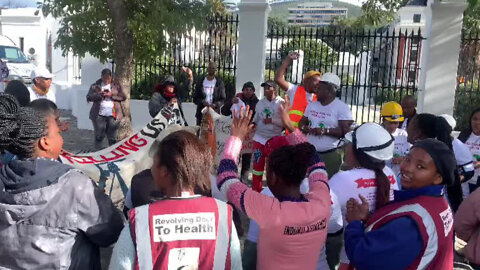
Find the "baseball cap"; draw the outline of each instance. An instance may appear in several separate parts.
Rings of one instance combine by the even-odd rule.
[[[244,84],[242,88],[242,90],[246,88],[251,88],[255,90],[255,86],[254,86],[253,82],[249,81],[245,83]]]
[[[173,76],[171,75],[170,75],[166,77],[165,78],[163,82],[164,85],[175,85],[175,80]]]
[[[274,81],[269,80],[261,84],[261,87],[265,87],[266,86],[271,87],[275,87],[275,89],[277,85],[276,84]]]
[[[394,139],[388,131],[378,124],[374,123],[365,123],[356,128],[355,130],[350,132],[345,135],[345,139],[353,143],[355,148],[376,159],[385,161],[390,159],[393,157],[394,143]]]
[[[330,73],[326,73],[322,76],[320,81],[325,82],[331,84],[336,88],[340,88],[341,83],[340,79],[336,74],[332,73],[328,72]]]
[[[320,72],[315,70],[311,70],[309,71],[306,73],[305,73],[303,78],[304,80],[310,78],[314,76],[322,76]]]
[[[50,79],[54,77],[56,75],[53,75],[50,71],[43,67],[36,67],[35,70],[32,71],[30,76],[32,80],[33,79],[41,77],[42,78],[46,78]]]

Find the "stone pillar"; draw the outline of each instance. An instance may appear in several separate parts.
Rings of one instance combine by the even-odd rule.
[[[434,114],[440,114],[445,113],[453,115],[456,84],[456,79],[461,39],[461,32],[463,21],[463,13],[467,4],[463,1],[434,1],[427,9],[428,15],[432,15],[426,20],[426,30],[423,36],[426,38],[422,45],[421,71],[419,81],[418,108],[418,112],[426,112]]]
[[[237,64],[236,87],[237,92],[241,91],[241,88],[245,82],[252,81],[255,86],[257,97],[263,98],[263,91],[260,85],[264,81],[265,65],[265,52],[267,29],[267,20],[270,9],[268,2],[265,0],[242,0],[239,4],[239,26],[238,47]]]

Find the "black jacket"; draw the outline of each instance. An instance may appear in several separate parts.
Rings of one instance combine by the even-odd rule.
[[[203,82],[206,76],[202,76],[196,83],[195,91],[193,97],[193,102],[197,105],[196,118],[198,119],[202,117],[201,110],[204,108],[203,103],[206,98],[206,96],[203,90]],[[215,75],[216,82],[213,95],[213,103],[216,106],[215,111],[219,112],[221,107],[224,103],[226,98],[225,85],[222,79]]]

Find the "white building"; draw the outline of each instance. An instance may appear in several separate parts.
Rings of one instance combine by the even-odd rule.
[[[292,8],[288,8],[289,13],[288,20],[289,25],[304,27],[319,27],[331,25],[334,22],[335,18],[346,18],[348,13],[348,9],[341,7],[334,7],[332,3],[328,2],[308,2],[306,3],[298,4],[297,7]]]
[[[17,8],[15,9],[5,9],[1,10],[0,19],[0,34],[7,37],[14,42],[17,47],[21,49],[26,56],[36,65],[45,67],[52,72],[55,76],[52,83],[52,88],[56,93],[57,105],[62,108],[71,108],[69,95],[62,94],[62,92],[68,92],[72,86],[80,84],[81,74],[81,63],[79,57],[73,55],[73,53],[69,53],[65,56],[62,55],[62,50],[53,48],[56,40],[56,33],[58,29],[58,22],[50,16],[44,16],[40,10],[36,8]]]
[[[418,85],[418,80],[420,73],[418,68],[421,64],[420,60],[422,50],[421,46],[422,40],[414,37],[418,35],[418,33],[425,33],[425,26],[429,15],[427,5],[428,0],[411,0],[397,12],[395,21],[390,25],[390,29],[400,36],[392,47],[393,51],[393,59],[396,59],[396,64],[398,72],[390,79],[398,85]]]

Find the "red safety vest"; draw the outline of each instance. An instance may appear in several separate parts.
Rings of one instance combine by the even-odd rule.
[[[291,110],[289,112],[289,117],[295,128],[298,128],[298,125],[300,121],[304,114],[306,108],[308,104],[308,101],[306,93],[304,86],[298,86],[294,96],[294,100],[293,101]],[[317,99],[316,95],[314,93],[313,100],[311,101],[316,101]]]
[[[230,245],[232,229],[232,209],[228,204],[210,197],[199,197],[186,199],[169,199],[138,207],[130,211],[129,221],[131,234],[136,250],[134,269],[156,269],[160,270],[179,269],[212,269],[230,269]]]
[[[414,269],[449,270],[453,269],[453,214],[446,200],[442,197],[423,196],[419,196],[408,200],[394,203],[384,206],[373,214],[369,219],[366,225],[366,231],[376,230],[392,220],[402,217],[410,217],[417,225],[421,234],[424,243],[422,252],[414,262],[406,269]]]

